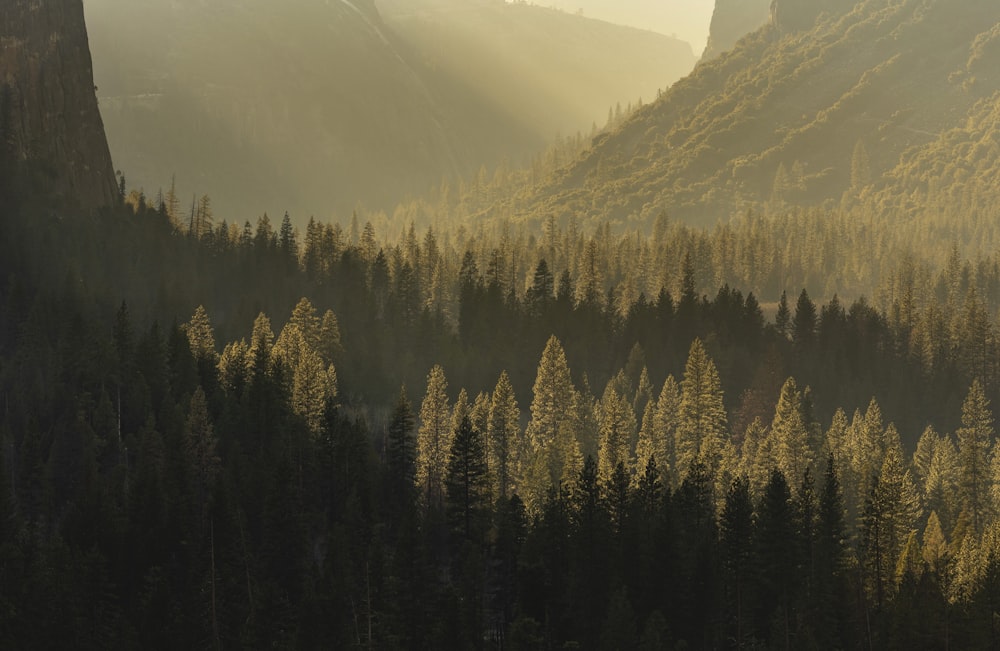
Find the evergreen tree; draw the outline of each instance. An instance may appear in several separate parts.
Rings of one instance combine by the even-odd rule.
[[[759,632],[777,646],[793,648],[792,638],[796,606],[794,599],[799,549],[791,491],[782,473],[775,468],[764,491],[758,510],[755,544],[756,555],[758,560],[756,625]]]
[[[436,510],[442,506],[444,498],[444,482],[448,465],[448,456],[451,448],[454,431],[452,427],[452,415],[447,396],[447,383],[443,369],[439,365],[435,365],[427,376],[427,387],[420,411],[420,427],[418,431],[415,484],[427,508]]]
[[[788,305],[787,294],[783,291],[779,301],[775,319],[775,327],[780,335],[787,339],[791,337],[792,333],[791,320],[791,312]]]
[[[799,346],[806,346],[811,344],[815,337],[817,322],[816,308],[805,289],[803,289],[797,301],[795,313],[792,325],[792,332],[793,342]]]
[[[519,465],[527,462],[524,458],[525,451],[520,428],[520,412],[508,374],[504,371],[500,375],[492,395],[488,417],[487,437],[489,448],[490,469],[494,484],[493,493],[500,502],[507,500],[517,487],[514,481]]]
[[[769,451],[767,457],[786,477],[801,478],[813,462],[813,454],[809,444],[809,434],[802,417],[802,397],[793,378],[788,378],[782,388],[769,434],[766,440]]]
[[[974,530],[979,534],[984,531],[987,519],[990,514],[991,485],[993,480],[990,462],[994,436],[993,418],[980,381],[975,379],[962,406],[962,427],[957,433],[961,471],[961,492],[963,508],[969,513]]]
[[[404,385],[400,391],[387,431],[386,442],[386,460],[387,472],[393,486],[397,486],[401,490],[407,490],[414,484],[416,453],[416,442],[414,433],[415,425],[415,417]]]
[[[520,469],[520,476],[517,483],[529,513],[538,513],[549,489],[569,482],[578,475],[582,460],[573,425],[574,392],[564,351],[558,340],[554,336],[549,339],[540,361],[534,386],[530,420],[526,432],[526,454]]]
[[[674,487],[680,484],[682,468],[678,465],[676,455],[677,427],[680,411],[681,394],[679,386],[673,376],[669,375],[666,379],[656,402],[656,408],[653,431],[653,449],[657,459],[657,464],[669,486]]]
[[[602,398],[597,407],[597,418],[599,425],[599,443],[598,474],[601,481],[606,483],[610,481],[616,467],[620,464],[627,468],[632,468],[630,444],[636,428],[634,414],[631,407],[624,396],[619,394],[609,383]]]
[[[471,542],[482,542],[489,511],[489,480],[486,463],[486,451],[482,434],[474,429],[468,416],[463,416],[455,432],[448,459],[446,482],[448,501],[448,516],[454,530]]]
[[[721,385],[715,365],[708,356],[700,340],[696,339],[691,346],[681,387],[681,396],[676,434],[676,454],[678,467],[684,472],[697,460],[705,464],[710,476],[716,477],[722,464],[728,429]]]

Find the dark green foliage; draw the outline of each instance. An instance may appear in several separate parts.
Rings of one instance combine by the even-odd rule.
[[[984,513],[981,540],[970,516],[945,539],[917,541],[908,528],[925,529],[930,512],[894,513],[891,502],[908,487],[906,462],[880,429],[859,440],[822,436],[835,407],[865,407],[874,393],[908,445],[929,421],[946,432],[958,426],[967,368],[919,333],[947,331],[965,348],[982,351],[994,328],[964,327],[972,312],[955,311],[947,324],[933,307],[878,309],[859,300],[846,309],[836,299],[817,309],[805,293],[781,329],[768,326],[755,296],[726,286],[704,295],[711,255],[699,244],[677,249],[669,278],[653,303],[628,289],[613,258],[637,252],[602,230],[589,240],[554,229],[543,268],[531,244],[508,242],[507,254],[462,255],[431,237],[381,248],[366,234],[352,247],[334,227],[314,226],[297,264],[266,219],[236,237],[169,235],[159,211],[124,209],[91,222],[0,222],[31,248],[70,260],[60,271],[26,261],[5,238],[0,309],[0,645],[4,648],[532,648],[718,648],[761,645],[783,648],[936,648],[946,643],[974,649],[989,644],[998,563],[986,551],[995,518]],[[592,457],[574,480],[550,487],[528,510],[518,495],[524,441],[514,404],[529,405],[538,352],[553,331],[565,344],[576,394],[558,434],[594,449],[589,381],[614,384],[625,409],[640,409],[669,374],[679,377],[691,342],[683,333],[699,336],[725,390],[718,415],[751,414],[771,423],[781,382],[767,369],[780,368],[816,389],[802,392],[799,412],[811,460],[832,451],[822,474],[814,463],[803,477],[773,473],[766,454],[752,467],[695,464],[662,472],[655,455],[637,469],[632,439],[603,480]],[[416,382],[438,361],[469,395],[493,389],[501,369],[509,373],[508,408],[494,426],[510,439],[487,453],[484,426],[461,421],[448,457],[446,510],[421,513],[413,489],[416,416],[399,382]],[[337,313],[343,342],[322,342],[336,361],[338,399],[325,400],[314,428],[291,407],[296,377],[271,347],[300,291]],[[998,305],[1000,270],[955,261],[939,275],[961,304],[977,285],[985,303]],[[864,496],[872,486],[851,461],[867,453],[880,477],[862,525],[845,514],[843,493]],[[569,253],[589,249],[601,284],[599,301],[575,292]],[[994,369],[981,378],[978,421],[988,422],[1000,382]],[[500,456],[509,462],[507,496],[489,494]],[[744,431],[722,429],[719,437],[740,463]],[[935,554],[930,572],[913,561],[920,543]],[[886,555],[882,528],[894,521],[895,549]],[[666,441],[663,454],[673,464],[676,441]],[[730,481],[743,472],[770,481]],[[432,252],[448,263],[427,267]],[[536,279],[526,289],[510,277]],[[206,319],[190,316],[204,302]],[[137,291],[154,281],[158,292]]]

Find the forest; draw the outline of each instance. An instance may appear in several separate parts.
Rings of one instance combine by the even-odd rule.
[[[948,244],[940,267],[902,259],[873,304],[859,297],[814,302],[805,286],[825,272],[821,255],[741,265],[719,260],[722,237],[663,221],[650,237],[551,226],[540,238],[513,227],[496,233],[405,229],[398,239],[379,238],[370,223],[346,229],[313,221],[301,237],[287,216],[275,228],[265,215],[254,225],[214,224],[207,197],[179,219],[171,191],[151,201],[134,191],[104,215],[68,219],[10,191],[2,227],[0,342],[1,439],[0,644],[6,648],[597,648],[994,648],[1000,637],[995,613],[1000,609],[1000,465],[992,406],[1000,393],[996,322],[1000,283],[995,260],[965,260]],[[762,249],[783,218],[756,215]],[[737,286],[724,274],[746,272]]]

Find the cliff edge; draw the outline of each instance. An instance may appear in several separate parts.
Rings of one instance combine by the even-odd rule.
[[[48,193],[55,203],[91,211],[115,203],[117,196],[115,175],[96,96],[82,0],[4,0],[0,5],[0,121],[1,169],[23,189]]]

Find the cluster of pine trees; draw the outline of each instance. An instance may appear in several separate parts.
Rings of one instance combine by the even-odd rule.
[[[301,240],[288,219],[239,228],[211,224],[210,205],[194,207],[196,229],[178,228],[165,207],[138,202],[91,220],[51,219],[27,203],[12,211],[34,219],[3,220],[0,299],[0,647],[149,648],[259,646],[286,648],[525,648],[804,647],[981,648],[996,643],[999,466],[992,408],[1000,388],[992,265],[963,262],[954,248],[940,270],[904,260],[887,280],[879,308],[864,301],[815,303],[803,289],[767,308],[710,274],[712,254],[675,226],[669,236],[612,238],[606,229],[590,237],[551,228],[538,239],[512,231],[496,236],[406,231],[399,242],[380,241],[370,225],[352,232],[312,223]],[[627,274],[647,284],[624,301]]]

